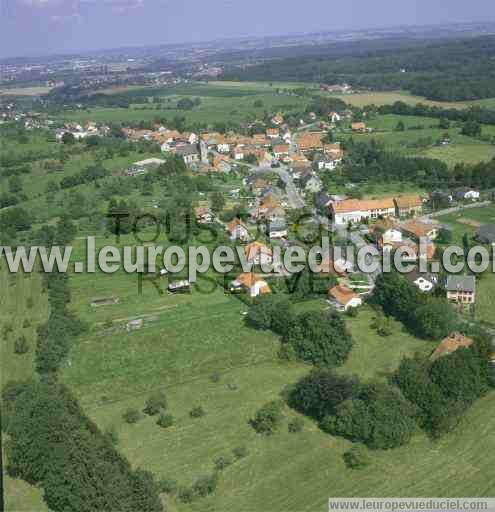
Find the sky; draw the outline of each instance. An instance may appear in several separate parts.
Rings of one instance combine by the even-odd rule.
[[[49,54],[112,48],[210,40],[228,37],[273,35],[331,30],[351,29],[479,21],[495,21],[495,0],[327,0],[140,0],[0,0],[0,57]]]

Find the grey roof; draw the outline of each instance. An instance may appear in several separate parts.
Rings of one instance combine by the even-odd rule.
[[[474,292],[476,288],[476,278],[473,276],[462,276],[452,275],[447,278],[446,290],[455,292],[460,290],[470,292]]]
[[[495,242],[495,224],[486,224],[488,225],[484,225],[479,228],[476,234],[477,238],[482,242],[493,243]]]
[[[197,146],[189,144],[177,148],[176,153],[182,156],[187,156],[191,155],[198,154]]]

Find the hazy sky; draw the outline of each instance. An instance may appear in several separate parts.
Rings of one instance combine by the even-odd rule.
[[[194,41],[237,36],[282,34],[323,30],[377,27],[405,24],[411,25],[469,21],[495,21],[495,0],[306,0],[88,0],[0,0],[0,57],[63,52],[151,44]]]

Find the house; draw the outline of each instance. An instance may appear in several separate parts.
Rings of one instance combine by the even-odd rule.
[[[242,160],[245,158],[244,147],[244,146],[239,145],[234,148],[233,155],[235,160]]]
[[[307,132],[300,135],[297,139],[297,143],[299,150],[304,153],[305,152],[321,150],[323,149],[322,137],[325,135],[321,132]]]
[[[403,239],[402,232],[398,227],[395,222],[387,218],[388,219],[379,220],[373,225],[371,229],[373,235],[376,242],[379,247],[386,245],[401,243]]]
[[[266,132],[266,136],[271,139],[278,138],[280,135],[280,130],[277,128],[267,128]]]
[[[287,144],[278,144],[273,147],[273,152],[274,156],[278,159],[282,159],[289,156],[289,152],[290,146]]]
[[[288,234],[287,225],[284,218],[276,218],[268,222],[268,234],[271,239],[278,239],[287,238]]]
[[[471,201],[476,201],[480,199],[480,192],[476,190],[470,189],[460,189],[462,190],[458,190],[455,194],[455,198],[458,200]]]
[[[218,171],[227,173],[231,171],[231,166],[229,157],[224,155],[216,154],[215,156],[214,154],[212,165],[214,169]]]
[[[417,287],[420,291],[424,293],[428,293],[434,290],[438,283],[438,276],[427,272],[421,273],[416,269],[408,273],[404,274],[404,276],[409,282]]]
[[[350,222],[356,223],[368,219],[377,219],[381,217],[393,217],[395,214],[395,204],[392,198],[382,198],[384,199],[364,200],[350,199],[338,202],[335,202],[330,205],[330,212],[333,219],[336,224],[346,224]]]
[[[451,354],[455,352],[461,348],[468,348],[472,346],[474,342],[473,339],[467,337],[460,333],[453,333],[443,340],[438,346],[435,350],[430,357],[430,361],[435,361],[440,358]]]
[[[475,276],[464,276],[452,275],[447,278],[446,288],[448,301],[460,304],[474,304],[476,300],[476,280]]]
[[[330,255],[325,255],[322,259],[321,263],[317,265],[315,269],[315,273],[322,275],[332,275],[340,277],[344,277],[349,270],[349,265],[351,265],[351,271],[353,266],[345,260],[341,259],[336,262],[334,262]]]
[[[191,289],[190,286],[190,282],[187,280],[180,280],[182,281],[173,282],[169,284],[167,288],[170,293],[190,293]]]
[[[256,265],[270,264],[272,262],[273,258],[272,250],[264,244],[260,242],[255,241],[247,245],[244,250],[247,263],[250,263]]]
[[[195,210],[195,215],[197,223],[203,225],[207,224],[211,224],[214,220],[214,215],[210,209],[211,208],[205,207],[196,207]]]
[[[329,155],[322,155],[315,158],[314,161],[319,171],[320,170],[328,170],[332,171],[336,169],[338,164],[343,160]]]
[[[341,285],[339,285],[329,290],[328,295],[330,303],[335,306],[337,310],[344,312],[349,310],[351,308],[355,308],[361,306],[363,303],[362,298],[354,292],[351,289]]]
[[[256,274],[251,272],[252,273],[243,273],[238,276],[234,282],[233,280],[231,287],[231,291],[235,292],[240,290],[247,291],[252,298],[271,293],[270,288],[266,281]]]
[[[231,240],[239,240],[242,242],[248,242],[251,238],[247,226],[238,218],[236,218],[226,225],[226,229],[229,234]]]
[[[396,216],[400,218],[409,217],[414,217],[421,214],[423,205],[423,202],[421,197],[417,195],[412,195],[408,196],[402,196],[395,198]]]
[[[269,186],[269,182],[263,178],[259,177],[256,177],[251,181],[250,186],[251,192],[258,196],[259,195]]]
[[[340,122],[342,118],[341,117],[337,112],[330,112],[328,118],[329,116],[330,122],[336,124],[334,123]]]
[[[176,154],[182,157],[186,165],[191,165],[195,163],[199,162],[200,158],[197,147],[196,145],[186,144],[186,145],[176,148]]]
[[[353,132],[361,133],[365,133],[367,130],[366,126],[364,122],[354,122],[351,124],[351,128]]]
[[[430,261],[435,257],[436,251],[436,247],[434,243],[430,242],[427,244],[425,253],[420,253],[420,246],[412,240],[407,239],[400,242],[392,242],[387,244],[383,244],[382,249],[383,253],[400,250],[401,254],[401,261],[405,263],[413,263],[420,259]]]
[[[281,113],[276,114],[271,120],[272,124],[279,126],[283,124],[284,123],[284,119]]]
[[[437,224],[429,223],[422,222],[417,220],[412,220],[405,223],[401,226],[401,229],[406,235],[411,236],[417,240],[421,238],[426,238],[430,240],[435,240],[438,236],[439,232],[439,228]]]
[[[495,224],[487,224],[489,225],[484,225],[479,228],[476,233],[476,238],[480,243],[485,244],[495,244]]]

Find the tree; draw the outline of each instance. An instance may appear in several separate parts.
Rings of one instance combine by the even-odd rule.
[[[266,330],[272,329],[275,333],[282,335],[286,333],[290,323],[289,319],[291,318],[292,307],[289,300],[285,297],[270,294],[260,297],[249,309],[246,319],[247,324],[257,329]]]
[[[169,414],[162,413],[157,421],[157,425],[158,425],[163,428],[168,428],[173,425],[174,421],[173,415]]]
[[[463,126],[461,132],[461,134],[471,137],[477,137],[481,136],[482,130],[481,125],[479,122],[475,121],[468,121],[463,124]]]
[[[333,367],[343,364],[347,358],[353,346],[352,338],[346,328],[344,319],[335,312],[311,311],[298,315],[293,323],[289,327],[283,341],[293,346],[299,359],[317,365]]]
[[[251,421],[251,424],[255,431],[261,434],[268,435],[273,435],[280,425],[283,418],[282,409],[282,405],[280,401],[273,401],[266,404],[258,410],[255,416]]]
[[[76,141],[76,140],[73,134],[69,132],[65,132],[63,135],[61,141],[62,139],[63,144],[69,145],[73,145]]]
[[[124,413],[123,417],[125,421],[129,424],[134,424],[138,422],[141,418],[141,415],[138,410],[134,409],[129,409]]]
[[[344,402],[355,397],[359,391],[360,387],[358,377],[336,374],[333,370],[323,369],[314,369],[307,375],[301,378],[290,391],[287,402],[289,406],[306,415],[320,421],[329,415],[335,414],[337,407]]]
[[[401,119],[397,124],[395,130],[396,131],[401,132],[405,131],[405,126],[403,121]]]
[[[189,98],[183,98],[179,100],[177,104],[177,108],[180,110],[191,110],[193,109],[195,105],[194,101]]]
[[[147,399],[144,410],[145,414],[152,416],[156,415],[158,413],[167,409],[167,400],[165,394],[159,391],[154,393]]]
[[[25,337],[24,336],[20,336],[19,338],[15,340],[14,349],[15,354],[21,355],[27,353],[29,350],[29,345]]]
[[[223,210],[225,206],[225,199],[224,195],[220,192],[217,191],[212,194],[211,199],[212,210],[217,214]]]
[[[415,319],[416,332],[419,337],[426,339],[438,340],[444,338],[455,330],[457,323],[457,316],[453,308],[447,301],[438,299],[433,299],[423,306],[416,310],[414,315]]]

